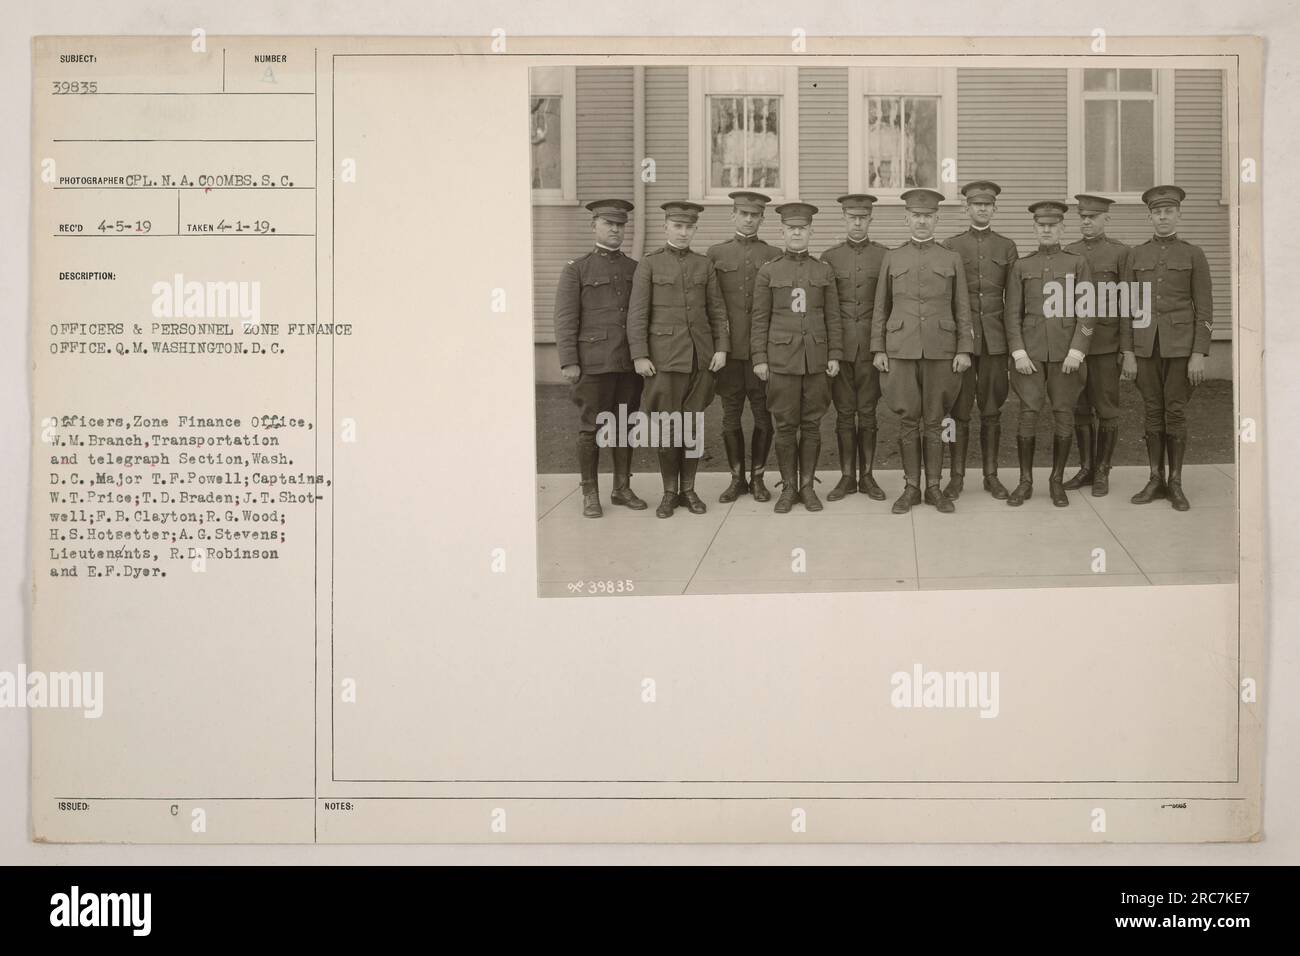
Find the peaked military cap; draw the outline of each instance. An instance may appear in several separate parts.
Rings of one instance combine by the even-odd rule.
[[[818,207],[804,202],[793,201],[784,203],[776,207],[776,211],[780,217],[783,224],[802,226],[810,225],[813,217],[819,212]]]
[[[1074,197],[1078,204],[1078,213],[1104,213],[1108,212],[1114,200],[1098,196],[1086,194],[1078,194]]]
[[[771,202],[771,198],[761,193],[750,191],[733,191],[727,195],[733,200],[734,208],[744,211],[755,213],[763,213],[767,205]]]
[[[869,194],[857,193],[852,193],[838,197],[837,201],[847,213],[862,212],[870,213],[877,198]]]
[[[1054,200],[1044,200],[1031,204],[1028,208],[1036,223],[1054,223],[1061,222],[1069,208],[1066,203]]]
[[[942,193],[928,188],[914,188],[901,193],[900,197],[904,202],[907,210],[920,212],[937,212],[940,204],[944,197]]]
[[[587,203],[585,207],[593,213],[593,218],[597,217],[604,218],[612,222],[623,223],[628,222],[628,213],[634,209],[634,205],[626,200],[614,198],[597,200]]]
[[[661,207],[665,212],[667,220],[690,223],[697,223],[700,214],[705,210],[702,205],[687,201],[672,201],[663,203]]]
[[[1159,185],[1146,190],[1142,195],[1142,201],[1151,209],[1169,205],[1180,205],[1186,195],[1185,190],[1175,185]]]
[[[969,202],[978,201],[995,201],[997,196],[1001,191],[1001,186],[991,181],[982,180],[971,182],[962,187],[961,192]]]

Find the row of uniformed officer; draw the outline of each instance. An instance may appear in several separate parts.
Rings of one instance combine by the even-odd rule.
[[[1051,403],[1054,421],[1053,466],[1049,487],[1055,504],[1069,504],[1063,491],[1091,484],[1093,496],[1104,496],[1117,435],[1119,378],[1136,379],[1143,397],[1151,479],[1133,503],[1167,497],[1178,511],[1189,507],[1180,480],[1186,445],[1185,403],[1203,376],[1213,317],[1208,267],[1202,250],[1176,237],[1183,190],[1163,185],[1143,193],[1157,235],[1133,251],[1105,235],[1110,199],[1078,195],[1082,241],[1058,248],[1065,204],[1049,201],[1031,205],[1040,242],[1032,263],[1018,259],[1014,242],[989,228],[1000,186],[982,180],[963,187],[972,228],[938,244],[933,239],[941,193],[914,189],[903,194],[911,238],[893,251],[868,240],[873,197],[858,193],[840,197],[848,237],[816,259],[807,252],[815,206],[795,202],[780,206],[785,254],[756,237],[769,198],[747,190],[731,194],[736,235],[700,256],[689,248],[702,206],[684,202],[665,203],[667,244],[638,265],[618,251],[631,203],[609,199],[591,203],[596,249],[565,266],[556,298],[556,331],[562,370],[580,410],[578,449],[585,515],[600,516],[594,422],[599,411],[637,410],[644,386],[646,411],[704,411],[716,390],[723,398],[724,438],[732,480],[719,500],[732,501],[744,492],[769,501],[762,474],[775,432],[784,488],[776,510],[787,511],[796,499],[820,511],[813,487],[818,441],[817,423],[833,400],[841,477],[829,500],[860,491],[880,500],[886,496],[874,479],[875,409],[881,394],[898,415],[906,486],[893,511],[903,514],[922,499],[947,513],[962,491],[971,409],[980,409],[984,488],[1016,505],[1032,494],[1033,426],[1042,404]],[[1071,274],[1079,282],[1149,281],[1154,315],[1145,323],[1107,315],[1086,321],[1043,315],[1043,283]],[[656,513],[667,518],[679,504],[699,514],[707,510],[693,489],[697,460],[670,446],[659,451],[664,497]],[[1010,381],[1021,402],[1019,486],[1009,494],[998,478],[999,417]],[[614,503],[646,508],[630,487],[630,449],[614,448]],[[944,425],[954,424],[950,484],[939,492]],[[747,483],[741,415],[747,399],[755,419]],[[1080,473],[1063,482],[1072,422],[1080,451]],[[919,491],[922,460],[927,490]]]

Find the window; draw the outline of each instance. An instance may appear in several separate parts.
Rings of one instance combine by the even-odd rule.
[[[849,136],[851,188],[855,191],[868,191],[886,200],[908,189],[922,187],[940,190],[952,198],[956,184],[943,181],[944,158],[956,156],[956,111],[955,70],[942,68],[853,68],[849,80],[850,110]]]
[[[1119,200],[1139,201],[1141,193],[1152,186],[1173,179],[1172,157],[1173,81],[1171,71],[1119,68],[1091,68],[1069,71],[1071,158],[1071,192],[1088,192]]]
[[[573,67],[548,67],[530,69],[530,101],[529,130],[531,149],[531,184],[534,201],[563,203],[576,201],[576,108],[575,99],[576,75]]]
[[[759,189],[777,200],[797,194],[797,146],[793,132],[797,127],[797,69],[782,67],[692,67],[689,72],[690,178],[692,198],[723,201],[729,191],[746,188]]]

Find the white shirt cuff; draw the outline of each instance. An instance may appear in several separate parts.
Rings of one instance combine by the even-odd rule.
[[[1077,349],[1071,348],[1068,353],[1069,356],[1081,362],[1084,360],[1085,356],[1082,352]]]
[[[1027,358],[1027,351],[1023,349],[1017,349],[1012,352],[1012,356],[1013,360],[1019,361],[1020,359]]]

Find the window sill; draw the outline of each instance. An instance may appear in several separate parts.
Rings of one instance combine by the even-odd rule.
[[[579,203],[578,199],[573,199],[556,196],[543,196],[533,195],[531,199],[531,204],[535,206],[558,206],[577,207]]]

